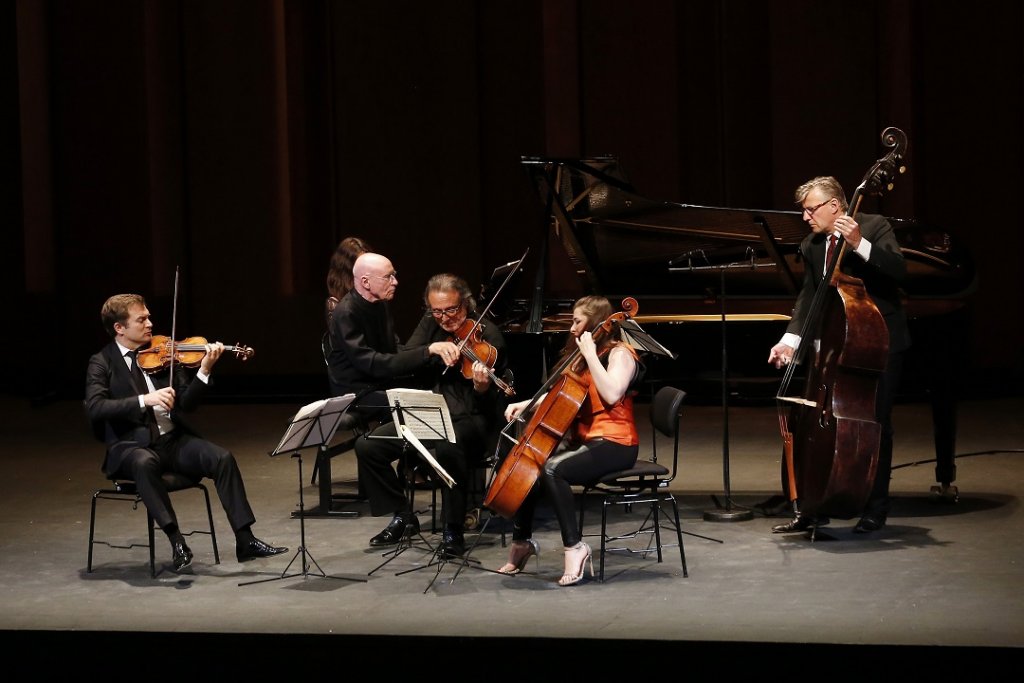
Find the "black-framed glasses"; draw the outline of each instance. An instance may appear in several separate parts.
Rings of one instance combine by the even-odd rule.
[[[818,209],[832,201],[832,197],[823,202],[816,205],[812,207],[804,207],[802,210],[802,214],[806,214],[808,217],[812,216]]]
[[[463,304],[461,304],[442,309],[427,308],[426,310],[435,318],[440,319],[444,317],[454,317],[461,309]]]

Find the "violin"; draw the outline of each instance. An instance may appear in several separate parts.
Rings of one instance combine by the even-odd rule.
[[[139,350],[136,359],[139,366],[142,370],[150,374],[155,374],[170,366],[172,362],[191,368],[198,367],[206,355],[207,338],[199,336],[189,337],[181,341],[172,342],[170,337],[162,335],[154,335],[149,347]],[[250,347],[237,344],[233,346],[225,346],[224,351],[232,353],[243,361],[251,358],[254,354],[254,350]]]
[[[513,387],[498,377],[492,369],[497,359],[498,352],[495,347],[482,338],[482,327],[480,323],[467,317],[461,326],[455,332],[451,339],[459,347],[461,355],[461,373],[467,379],[473,379],[473,363],[479,362],[486,366],[488,375],[498,388],[508,396],[514,396],[515,392]]]

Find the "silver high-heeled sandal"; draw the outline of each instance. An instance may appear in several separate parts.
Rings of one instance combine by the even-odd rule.
[[[586,543],[581,541],[576,545],[566,549],[567,552],[574,551],[584,548],[587,552],[579,561],[575,574],[564,573],[558,582],[558,586],[570,586],[579,583],[584,577],[586,567],[589,562],[590,574],[592,578],[594,575],[591,547]]]
[[[538,542],[531,538],[524,541],[512,541],[513,546],[518,543],[527,544],[528,546],[526,553],[519,557],[516,563],[510,561],[497,570],[500,573],[511,575],[517,574],[524,570],[527,563],[531,556],[539,557],[540,550]]]

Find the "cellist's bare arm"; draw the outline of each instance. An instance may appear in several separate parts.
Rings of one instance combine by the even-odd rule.
[[[616,403],[624,396],[633,378],[636,369],[635,360],[631,354],[626,348],[619,346],[615,347],[609,352],[608,367],[604,367],[599,360],[592,337],[589,332],[584,332],[577,341],[581,352],[587,362],[594,383],[603,401],[609,405]]]

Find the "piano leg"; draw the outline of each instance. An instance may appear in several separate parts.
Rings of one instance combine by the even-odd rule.
[[[928,356],[923,359],[929,379],[929,392],[933,422],[933,434],[936,456],[935,477],[937,485],[932,486],[930,491],[933,502],[956,503],[958,499],[958,489],[953,483],[956,479],[956,444],[957,410],[956,391],[959,379],[956,373],[957,364],[948,362],[948,358],[954,358],[962,354],[968,342],[963,331],[969,329],[965,312],[962,310],[928,319],[919,339],[928,339],[929,343],[917,346]]]

